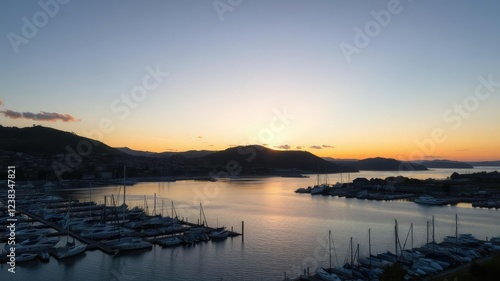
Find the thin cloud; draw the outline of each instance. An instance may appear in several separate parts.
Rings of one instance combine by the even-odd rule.
[[[334,146],[328,145],[322,145],[323,148],[334,148]]]
[[[302,146],[296,146],[296,149],[302,149]]]
[[[287,144],[284,145],[276,146],[274,147],[280,149],[288,150],[292,147]]]
[[[322,147],[318,145],[313,145],[308,147],[311,149],[322,149]]]
[[[24,112],[18,112],[9,110],[0,111],[1,115],[2,114],[6,117],[12,119],[26,119],[38,121],[57,122],[55,121],[69,122],[73,122],[80,121],[75,118],[69,114],[64,114],[45,112],[41,111],[40,113]]]
[[[469,149],[465,148],[463,149],[457,149],[456,151],[460,152],[469,151]]]
[[[4,105],[3,101],[0,99],[0,106]]]

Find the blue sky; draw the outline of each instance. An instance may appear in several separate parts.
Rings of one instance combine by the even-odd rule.
[[[42,0],[54,14],[50,16],[37,1],[0,1],[0,82],[1,86],[0,125],[23,127],[38,124],[90,136],[90,131],[100,130],[102,120],[110,121],[112,129],[102,134],[102,141],[113,146],[127,146],[134,149],[155,151],[201,149],[224,149],[229,146],[254,142],[272,147],[287,146],[294,149],[305,149],[322,156],[360,158],[380,155],[402,159],[415,155],[427,158],[474,159],[500,159],[499,116],[500,88],[494,84],[492,93],[462,114],[455,110],[481,83],[478,77],[500,82],[499,58],[500,40],[500,3],[493,1],[386,1],[70,1]],[[124,116],[115,109],[126,104],[121,101],[123,95],[130,96],[134,88],[142,86],[149,73],[147,68],[167,73],[141,100],[128,107],[128,114]],[[369,43],[347,59],[340,46],[344,43],[355,47],[356,28],[366,33],[367,27],[375,23],[380,28],[368,36]],[[30,39],[23,35],[23,16],[32,24],[37,20],[42,22]],[[284,109],[294,116],[277,129],[269,124]],[[72,115],[74,122],[65,122],[42,112]],[[372,13],[391,15],[384,27],[377,22]],[[445,135],[438,141],[432,139],[432,131],[441,128]],[[13,34],[24,38],[28,43],[11,44]],[[434,143],[430,150],[418,146],[426,139]],[[34,113],[12,120],[12,112]],[[34,114],[46,120],[28,119]],[[43,12],[49,20],[44,24]]]

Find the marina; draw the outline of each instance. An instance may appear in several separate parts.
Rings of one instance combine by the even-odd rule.
[[[369,257],[369,243],[374,256],[394,250],[394,219],[398,220],[401,238],[413,223],[415,248],[427,244],[427,223],[435,217],[435,241],[442,241],[446,236],[455,235],[455,215],[458,215],[458,233],[471,233],[478,239],[485,241],[500,234],[495,226],[500,217],[497,209],[473,208],[471,203],[435,206],[417,204],[408,200],[370,200],[333,196],[313,196],[293,193],[294,189],[311,183],[311,178],[293,178],[271,177],[250,180],[205,181],[147,182],[128,187],[126,203],[130,212],[136,207],[149,206],[149,211],[153,214],[155,193],[158,202],[165,201],[163,212],[167,218],[172,212],[171,201],[175,202],[174,208],[180,220],[189,224],[200,220],[200,201],[212,229],[217,229],[217,225],[228,225],[240,230],[241,220],[245,221],[245,236],[229,237],[221,241],[178,244],[177,235],[139,236],[154,245],[150,248],[133,251],[121,251],[117,254],[108,254],[98,249],[92,250],[93,245],[82,254],[72,258],[58,260],[52,255],[48,263],[38,262],[39,258],[20,263],[16,275],[24,278],[34,273],[44,278],[64,275],[73,280],[85,280],[96,278],[112,279],[118,273],[138,279],[199,280],[272,280],[294,279],[305,276],[311,280],[319,280],[314,276],[318,267],[330,268],[327,253],[328,230],[331,230],[336,256],[332,254],[332,269],[344,265],[344,259],[350,260],[350,240],[352,236],[355,250],[359,246],[359,257]],[[85,203],[94,197],[95,206],[104,205],[105,195],[109,204],[112,195],[123,193],[123,186],[93,187],[91,196],[88,188],[74,189],[55,189],[49,194]],[[58,232],[61,240],[57,247],[65,242],[65,232],[62,227]],[[26,217],[25,221],[36,226],[40,224]],[[156,213],[161,214],[161,204],[157,204]],[[100,244],[111,243],[118,238],[112,238]],[[109,223],[117,219],[111,212]],[[70,215],[77,217],[79,212],[74,211]],[[83,212],[90,212],[85,204]],[[119,200],[114,201],[123,204],[123,198]],[[192,263],[204,266],[188,266]],[[77,239],[76,244],[85,243]],[[116,212],[119,219],[122,212]],[[409,249],[408,243],[403,249]],[[372,230],[369,238],[368,229]]]
[[[27,189],[17,193],[16,206],[16,218],[22,224],[15,229],[16,254],[25,254],[16,259],[18,263],[31,260],[36,256],[47,252],[58,259],[71,257],[87,251],[98,250],[109,255],[115,255],[122,251],[136,250],[151,248],[154,243],[163,246],[173,246],[191,244],[212,240],[219,240],[242,235],[232,230],[228,230],[224,227],[212,228],[205,224],[206,219],[200,202],[200,220],[202,224],[196,224],[181,220],[177,216],[173,218],[160,215],[147,215],[143,209],[136,207],[129,210],[125,203],[119,207],[102,205],[98,206],[95,202],[81,202],[74,200],[64,203],[67,199],[52,195],[37,192],[33,189]],[[0,261],[4,262],[8,261],[9,246],[5,244],[5,249],[0,256]],[[61,240],[55,237],[66,236],[66,246],[54,247]],[[0,242],[6,243],[9,237],[9,233],[0,233]],[[71,224],[70,216],[77,218],[86,218],[75,224]],[[6,228],[8,222],[6,212],[2,217]],[[177,243],[168,243],[164,240],[175,238]],[[0,201],[5,212],[6,202]],[[175,211],[172,201],[172,215]],[[79,245],[75,245],[75,240],[79,241]],[[71,236],[73,242],[68,242]],[[46,240],[51,242],[44,244]]]
[[[394,232],[394,247],[393,252],[389,251],[377,254],[371,254],[371,243],[369,239],[369,254],[365,257],[360,256],[359,243],[354,251],[353,239],[350,240],[350,259],[346,258],[343,265],[332,267],[332,254],[335,250],[332,246],[331,230],[329,232],[328,245],[329,267],[318,267],[314,273],[309,272],[309,267],[302,275],[293,279],[287,278],[285,271],[284,280],[333,280],[337,281],[346,280],[377,280],[389,270],[395,267],[399,272],[391,272],[392,276],[399,274],[399,280],[422,280],[422,278],[430,278],[456,268],[470,265],[474,262],[482,262],[500,254],[500,239],[494,237],[489,240],[479,240],[470,233],[464,234],[458,234],[458,219],[456,215],[456,231],[454,236],[446,236],[443,242],[437,243],[435,239],[434,226],[434,216],[432,220],[432,237],[427,229],[427,243],[418,247],[413,247],[413,225],[412,223],[405,240],[400,240],[397,220],[395,220]],[[409,243],[408,249],[403,248]]]

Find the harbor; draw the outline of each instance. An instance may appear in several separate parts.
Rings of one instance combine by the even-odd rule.
[[[446,236],[439,244],[435,239],[435,222],[433,216],[431,222],[427,222],[427,242],[421,246],[414,247],[413,223],[410,226],[405,239],[400,239],[398,223],[395,219],[394,232],[394,250],[372,255],[370,236],[370,229],[368,230],[369,236],[368,256],[361,256],[359,243],[356,247],[351,236],[349,246],[350,254],[342,264],[332,268],[332,256],[335,251],[330,230],[328,235],[327,251],[329,258],[329,265],[316,268],[313,273],[308,267],[300,276],[290,279],[285,271],[283,280],[288,281],[311,280],[337,281],[360,280],[387,280],[388,276],[392,276],[390,280],[431,280],[436,277],[469,266],[474,263],[478,263],[500,255],[500,235],[486,240],[479,239],[470,233],[458,233],[458,216],[455,216],[455,235]]]
[[[42,261],[48,261],[47,253],[58,259],[68,258],[81,254],[86,251],[98,250],[109,255],[116,255],[121,252],[145,249],[149,249],[156,245],[167,247],[191,245],[212,240],[220,241],[243,234],[244,222],[241,222],[242,234],[224,227],[209,227],[206,222],[205,214],[200,202],[200,217],[197,223],[191,223],[178,217],[172,201],[172,213],[173,217],[160,214],[150,215],[144,209],[137,207],[129,209],[125,203],[125,194],[122,205],[117,206],[116,201],[112,198],[113,205],[107,206],[105,198],[105,204],[98,204],[92,201],[82,202],[61,197],[37,192],[33,189],[20,190],[16,195],[16,212],[14,217],[9,217],[6,206],[6,202],[1,201],[1,210],[0,223],[5,228],[14,219],[16,223],[11,235],[7,232],[2,232],[0,236],[0,243],[6,243],[5,247],[0,256],[0,261],[5,262],[9,260],[9,251],[8,238],[14,237],[16,243],[14,247],[16,254],[23,254],[15,260],[19,262],[28,261],[38,256]],[[58,247],[61,240],[66,240],[66,244]]]
[[[500,179],[499,173],[495,171],[490,173],[462,174],[462,175],[455,173],[446,179],[419,179],[400,176],[392,176],[384,178],[373,178],[369,179],[360,176],[352,181],[343,182],[341,175],[340,182],[331,185],[328,180],[328,175],[322,175],[318,174],[315,185],[297,188],[294,192],[300,194],[306,194],[338,197],[353,198],[364,200],[377,200],[381,201],[400,200],[405,200],[424,205],[433,205],[437,206],[454,205],[465,203],[470,204],[475,208],[485,208],[500,209],[500,189],[497,187]]]
[[[330,268],[328,257],[324,255],[329,230],[331,229],[338,260],[332,256],[332,268],[343,265],[346,258],[350,261],[350,237],[353,237],[354,250],[359,243],[359,257],[367,257],[369,253],[368,244],[371,239],[371,252],[375,256],[389,251],[394,253],[394,219],[398,220],[401,237],[406,236],[410,223],[414,223],[414,246],[427,244],[426,223],[435,215],[435,242],[455,234],[455,214],[458,214],[458,233],[471,233],[482,241],[500,235],[494,226],[500,218],[499,210],[472,207],[472,203],[464,203],[435,206],[418,204],[408,200],[366,200],[334,196],[314,196],[292,192],[299,186],[307,186],[312,178],[292,178],[272,177],[251,180],[151,182],[139,182],[126,188],[128,210],[148,205],[150,215],[155,213],[154,199],[156,194],[157,199],[156,214],[162,214],[162,199],[163,203],[163,217],[172,217],[172,200],[179,220],[191,224],[198,225],[201,201],[211,229],[223,224],[241,233],[241,220],[245,221],[244,236],[173,246],[168,243],[176,243],[175,239],[163,241],[165,247],[153,240],[158,238],[181,235],[171,234],[148,236],[149,231],[153,232],[155,227],[146,228],[138,237],[154,244],[151,248],[133,251],[121,251],[116,254],[108,254],[98,249],[90,250],[72,258],[60,259],[51,256],[48,263],[39,262],[38,258],[18,264],[19,268],[15,274],[24,279],[35,272],[42,279],[48,279],[55,275],[57,280],[63,278],[63,274],[72,280],[85,280],[102,278],[109,280],[120,274],[138,279],[199,280],[283,280],[285,275],[291,280],[303,275],[313,281],[318,267]],[[122,223],[123,210],[114,212],[112,193],[118,209],[123,203],[123,197],[116,199],[116,194],[123,194],[123,186],[92,187],[92,195],[88,188],[56,189],[47,193],[66,199],[53,205],[59,207],[62,218],[67,215],[68,198],[72,199],[70,218],[83,218],[90,213],[89,201],[93,201],[92,208],[95,220],[102,220],[102,207],[106,198],[108,223]],[[60,232],[60,247],[66,242],[66,232],[45,227],[39,222],[29,218],[25,218],[31,225],[55,232]],[[75,238],[77,245],[86,243]],[[0,264],[1,270],[6,270],[5,264]],[[119,237],[96,241],[115,240]],[[428,239],[432,241],[431,230]],[[367,237],[371,228],[371,238]],[[189,266],[194,263],[202,266]],[[402,249],[409,249],[408,244]]]

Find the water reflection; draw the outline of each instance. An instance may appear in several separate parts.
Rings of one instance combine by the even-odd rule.
[[[359,244],[361,256],[368,254],[368,229],[371,229],[372,254],[394,249],[394,219],[398,220],[401,238],[406,236],[412,222],[414,226],[414,245],[421,245],[427,241],[427,222],[431,222],[434,215],[434,232],[436,240],[440,241],[445,235],[453,235],[455,230],[455,214],[458,214],[458,225],[460,233],[472,233],[481,238],[500,235],[497,225],[500,220],[500,210],[471,208],[470,204],[458,204],[454,206],[423,206],[407,201],[373,201],[293,193],[295,189],[315,184],[312,178],[266,178],[249,181],[196,182],[184,181],[157,183],[140,183],[126,188],[126,202],[130,207],[147,205],[150,212],[172,214],[172,199],[176,213],[194,223],[200,218],[200,200],[210,226],[224,225],[237,231],[241,231],[241,221],[245,220],[245,238],[237,237],[218,242],[211,241],[187,247],[162,248],[157,246],[149,251],[111,256],[95,251],[88,252],[73,263],[59,263],[52,259],[48,264],[36,263],[32,266],[20,265],[20,273],[15,277],[26,280],[34,274],[42,280],[62,279],[81,280],[110,280],[120,274],[133,277],[137,280],[216,280],[222,276],[225,280],[248,280],[248,276],[260,280],[281,280],[285,271],[302,268],[309,258],[324,256],[324,248],[315,251],[327,238],[331,229],[337,258],[333,262],[342,262],[349,254],[350,236],[355,245]],[[112,186],[92,189],[92,200],[104,202],[105,195],[109,205],[111,194],[116,202],[119,192],[123,197],[123,187]],[[56,193],[84,201],[89,201],[89,189],[70,189]],[[419,174],[425,178],[431,173],[427,171]],[[0,270],[6,270],[5,265],[0,265]],[[154,194],[157,199],[154,209]],[[329,177],[335,179],[337,175]]]

